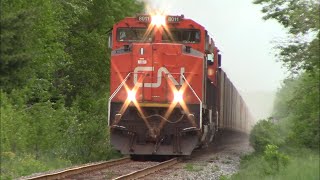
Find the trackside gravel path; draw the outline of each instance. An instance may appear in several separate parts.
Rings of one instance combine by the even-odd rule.
[[[141,179],[152,180],[179,180],[177,179],[186,180],[218,180],[222,176],[229,176],[236,172],[239,168],[240,161],[240,157],[253,151],[252,147],[249,144],[249,139],[248,135],[236,132],[225,131],[219,133],[214,142],[205,149],[200,150],[196,150],[192,155],[190,159],[182,162],[172,167],[165,170],[160,171],[156,173],[143,178]]]

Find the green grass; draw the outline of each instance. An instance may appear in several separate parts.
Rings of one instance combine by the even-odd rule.
[[[20,154],[18,155],[12,152],[2,152],[1,155],[1,173],[0,180],[4,180],[17,178],[22,176],[26,176],[34,173],[47,171],[57,169],[73,166],[71,165],[79,164],[76,162],[72,162],[69,160],[58,157],[49,157],[45,155],[40,156],[37,158],[32,154]],[[108,154],[108,158],[111,159],[117,158],[122,156],[118,153],[113,153],[113,150],[112,152]]]
[[[71,162],[63,159],[57,158],[40,158],[36,159],[35,156],[28,154],[20,155],[18,156],[11,152],[3,152],[1,155],[1,180],[11,179],[23,176],[29,175],[33,173],[51,170],[65,167],[73,165],[71,163]]]
[[[272,168],[265,159],[262,155],[258,155],[254,154],[244,157],[241,162],[241,167],[239,172],[231,177],[232,180],[257,180],[255,179],[264,180],[319,180],[319,154],[308,151],[301,151],[297,153],[292,153],[288,156],[290,157],[289,162],[285,167],[281,167],[279,171],[275,173],[271,173],[270,168]]]
[[[313,180],[317,180],[320,178],[319,175],[319,155],[309,155],[308,157],[302,158],[297,158],[292,161],[285,169],[275,176],[274,175],[274,179],[281,179],[286,180],[299,179],[304,180],[302,179]]]
[[[228,177],[225,175],[221,175],[220,177],[219,175],[219,180],[228,180]]]
[[[187,163],[184,167],[185,170],[194,172],[198,172],[202,170],[203,170],[203,166],[202,168],[201,166],[190,163]]]

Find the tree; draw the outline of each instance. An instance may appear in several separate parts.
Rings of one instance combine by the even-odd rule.
[[[253,4],[258,4],[263,5],[262,11],[265,15],[264,18],[265,20],[270,19],[274,19],[276,20],[289,30],[289,33],[294,35],[303,34],[309,33],[310,31],[314,32],[318,32],[320,27],[319,22],[319,8],[320,2],[316,0],[255,0]]]
[[[278,56],[285,66],[293,73],[297,73],[303,71],[312,71],[315,69],[319,69],[319,56],[320,52],[319,47],[319,39],[320,19],[319,14],[320,2],[317,0],[255,0],[253,3],[263,5],[262,12],[265,14],[264,19],[275,19],[286,28],[287,28],[291,37],[288,43],[279,45],[278,48],[280,51],[279,56]],[[309,36],[313,37],[313,40],[307,40]]]
[[[125,17],[130,16],[143,11],[143,4],[134,0],[92,0],[88,1],[78,0],[22,0],[16,1],[2,0],[0,8],[1,15],[0,19],[1,27],[0,73],[1,111],[1,159],[3,154],[15,155],[20,157],[6,159],[5,169],[12,169],[9,162],[16,160],[18,168],[21,164],[19,158],[26,156],[28,161],[35,157],[37,162],[46,157],[54,159],[64,158],[75,163],[100,160],[111,158],[114,154],[112,147],[108,145],[107,114],[108,86],[109,82],[109,61],[110,51],[107,47],[107,33],[114,24]]]
[[[23,73],[24,68],[31,60],[31,53],[28,48],[28,42],[30,41],[30,37],[28,36],[28,32],[30,32],[33,23],[32,16],[32,12],[26,9],[14,10],[9,11],[9,5],[13,6],[14,3],[10,3],[5,1],[1,3],[1,16],[0,20],[1,26],[1,39],[0,62],[0,85],[1,89],[9,92],[15,87],[20,87],[24,84],[24,80],[26,73]]]
[[[80,156],[85,158],[81,160],[88,161],[97,160],[102,157],[107,157],[109,152],[107,142],[108,135],[106,118],[107,116],[107,105],[109,86],[109,74],[110,68],[109,64],[110,58],[110,51],[107,46],[108,42],[107,33],[115,23],[127,16],[131,16],[143,10],[143,4],[130,0],[116,1],[118,0],[94,0],[81,5],[85,7],[82,12],[78,17],[78,22],[74,23],[70,28],[70,33],[67,42],[66,52],[71,56],[71,64],[66,72],[70,78],[70,82],[72,86],[72,90],[68,95],[67,102],[67,106],[77,107],[81,116],[78,116],[77,123],[82,126],[72,126],[76,129],[77,137],[73,140],[77,143],[74,150],[77,154],[71,158],[75,159]],[[105,151],[100,149],[105,147]]]
[[[264,19],[275,19],[287,29],[291,39],[287,42],[276,47],[281,51],[278,56],[280,60],[288,69],[293,75],[285,80],[282,87],[278,92],[274,110],[274,114],[278,119],[290,122],[290,132],[287,141],[288,143],[315,149],[319,149],[320,132],[319,109],[319,92],[320,52],[319,42],[320,36],[319,14],[320,2],[316,0],[255,0],[254,3],[263,5],[262,12],[265,14]],[[306,40],[308,36],[309,37],[312,40]]]

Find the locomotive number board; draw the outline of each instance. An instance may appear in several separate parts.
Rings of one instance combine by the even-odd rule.
[[[166,20],[166,23],[178,23],[182,20],[182,16],[165,16]],[[152,20],[152,16],[148,15],[138,15],[137,18],[138,21],[146,23],[150,23]]]
[[[180,17],[182,16],[167,16],[166,18],[166,22],[171,23],[176,23],[180,22],[182,18]]]
[[[141,22],[150,23],[151,21],[151,16],[147,15],[139,15],[138,17],[137,15],[137,20]]]

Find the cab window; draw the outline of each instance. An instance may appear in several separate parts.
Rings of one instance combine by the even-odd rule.
[[[213,65],[214,63],[214,54],[212,53],[208,54],[207,55],[207,61],[208,65]]]
[[[124,42],[152,42],[153,40],[153,33],[152,31],[148,33],[146,28],[134,28],[130,27],[132,28],[119,28],[117,31],[117,41]]]
[[[200,42],[200,31],[195,29],[168,29],[170,30],[165,30],[162,35],[162,41],[165,42],[172,42],[189,43],[196,43]]]

